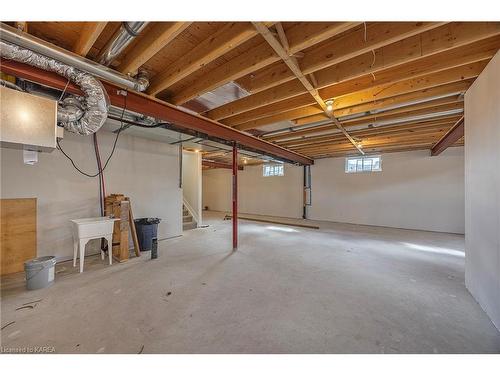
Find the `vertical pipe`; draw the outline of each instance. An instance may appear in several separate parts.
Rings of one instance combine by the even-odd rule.
[[[232,192],[233,190],[232,197],[232,222],[233,238],[232,236],[233,242],[233,250],[236,250],[238,245],[238,214],[237,209],[238,205],[237,194],[237,184],[238,162],[238,154],[237,147],[236,143],[233,143],[232,158],[232,181],[233,187]]]
[[[183,167],[183,149],[182,142],[181,142],[178,147],[179,159],[179,189],[183,188],[182,181],[183,175],[182,171]]]
[[[304,164],[303,169],[303,216],[302,214],[303,219],[307,219],[307,174],[307,168]]]

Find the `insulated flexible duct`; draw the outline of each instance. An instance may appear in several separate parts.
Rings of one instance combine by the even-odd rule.
[[[0,56],[3,58],[16,61],[36,67],[44,70],[53,72],[65,77],[70,81],[78,85],[85,95],[82,99],[78,99],[70,97],[65,99],[58,107],[58,121],[63,125],[66,130],[83,135],[89,135],[96,132],[104,123],[107,117],[109,105],[109,98],[102,84],[90,74],[81,71],[73,67],[27,49],[0,40]]]

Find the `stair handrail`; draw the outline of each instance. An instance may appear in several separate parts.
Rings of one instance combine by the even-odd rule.
[[[200,227],[199,226],[201,223],[201,219],[200,215],[196,214],[195,211],[184,197],[183,198],[183,203],[186,208],[190,214],[193,218],[196,223],[196,227]]]

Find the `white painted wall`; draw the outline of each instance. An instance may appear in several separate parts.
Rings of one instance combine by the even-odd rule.
[[[183,151],[182,170],[182,180],[183,196],[184,200],[192,211],[194,217],[198,225],[202,225],[202,174],[201,153],[188,151]]]
[[[382,154],[382,172],[345,174],[345,158],[331,158],[317,160],[312,168],[312,205],[308,214],[311,219],[412,229],[457,233],[464,233],[464,163],[463,148],[450,148],[437,157],[431,157],[429,151],[418,151]]]
[[[39,153],[39,163],[33,166],[24,165],[22,150],[1,149],[1,198],[19,198],[34,197],[38,198],[37,236],[38,256],[54,255],[60,258],[72,258],[72,237],[69,219],[99,216],[98,185],[98,178],[88,178],[78,173],[58,150],[48,153]],[[171,237],[181,234],[181,208],[182,194],[179,184],[178,148],[167,144],[121,134],[114,155],[105,171],[105,178],[107,193],[122,193],[131,198],[133,212],[136,218],[147,216],[163,218],[159,228],[159,238]],[[66,132],[62,143],[63,149],[71,156],[79,167],[85,171],[96,173],[96,164],[91,137],[83,137]],[[101,129],[98,133],[101,158],[105,159],[109,155],[115,135]]]
[[[500,52],[498,52],[467,92],[465,98],[465,201],[466,215],[465,228],[466,250],[466,265],[465,270],[466,286],[500,331]]]
[[[344,171],[345,158],[333,158],[317,160],[311,169],[312,181],[312,205],[308,210],[309,219],[330,221],[457,233],[464,233],[464,163],[463,148],[450,148],[437,157],[430,157],[430,151],[420,151],[384,154],[382,160],[383,171],[375,173],[347,174]],[[246,167],[244,171],[239,171],[240,212],[266,215],[302,218],[302,194],[303,174],[302,167],[285,165],[285,177],[262,177],[262,167]],[[231,207],[231,170],[216,169],[203,171],[203,205],[212,210],[229,211]]]
[[[297,218],[302,217],[302,199],[303,171],[302,167],[285,164],[285,176],[262,177],[262,166],[246,166],[243,171],[238,171],[239,207],[239,212],[245,213]],[[203,171],[203,206],[208,206],[210,210],[223,211],[230,211],[232,206],[232,171],[228,169],[212,169]]]

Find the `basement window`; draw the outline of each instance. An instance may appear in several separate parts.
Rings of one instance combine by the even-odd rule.
[[[375,156],[350,157],[346,157],[345,168],[345,173],[373,172],[382,171],[381,162],[381,155]]]
[[[278,176],[284,176],[284,165],[282,164],[266,164],[264,165],[263,166],[263,177]]]

